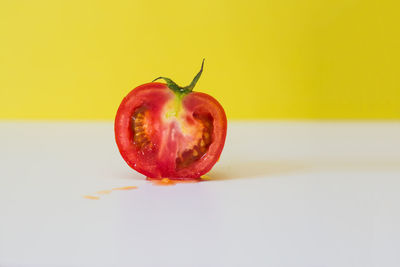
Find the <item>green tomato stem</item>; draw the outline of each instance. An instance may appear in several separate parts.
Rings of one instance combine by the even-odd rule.
[[[203,71],[203,68],[205,59],[203,59],[200,71],[199,71],[190,84],[190,85],[183,87],[182,87],[178,85],[173,81],[169,78],[165,77],[159,77],[153,80],[152,82],[157,81],[155,80],[163,79],[166,83],[168,87],[176,93],[180,95],[185,94],[192,92],[200,77]]]

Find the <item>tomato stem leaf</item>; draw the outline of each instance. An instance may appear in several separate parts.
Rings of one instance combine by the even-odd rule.
[[[175,92],[180,93],[178,92],[183,93],[184,93],[184,88],[179,86],[180,85],[178,85],[173,81],[169,78],[165,77],[159,77],[155,79],[151,82],[157,81],[155,80],[163,79],[166,83],[169,88]]]
[[[185,87],[185,89],[190,90],[188,91],[192,91],[197,83],[203,71],[203,68],[205,59],[203,57],[203,59],[200,71],[197,74],[192,81],[190,85]]]
[[[175,83],[172,79],[165,77],[160,76],[152,81],[153,82],[157,80],[162,79],[166,82],[167,86],[176,93],[183,94],[187,94],[191,92],[192,92],[200,77],[203,71],[204,63],[205,59],[203,59],[200,71],[198,72],[190,84],[190,85],[183,87],[180,86]]]

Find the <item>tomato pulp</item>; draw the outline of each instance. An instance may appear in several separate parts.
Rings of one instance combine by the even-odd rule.
[[[189,179],[198,178],[209,171],[218,160],[223,149],[225,141],[227,128],[227,119],[223,108],[216,99],[204,93],[192,91],[202,73],[204,60],[201,69],[189,86],[181,87],[168,78],[160,77],[149,83],[136,87],[125,97],[119,107],[115,120],[115,137],[120,153],[129,166],[148,177],[155,178]],[[165,80],[166,84],[153,81],[159,79]]]

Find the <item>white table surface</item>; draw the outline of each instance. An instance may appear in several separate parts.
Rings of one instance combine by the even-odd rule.
[[[112,122],[4,122],[0,123],[0,267],[151,266],[294,266],[320,267],[335,266],[400,266],[400,123],[310,122],[231,122],[225,149],[221,158],[210,174],[212,181],[163,187],[153,185],[128,167],[120,156],[114,142]],[[93,195],[97,191],[121,186],[138,186],[137,190],[115,191],[96,200],[83,199],[83,195]]]

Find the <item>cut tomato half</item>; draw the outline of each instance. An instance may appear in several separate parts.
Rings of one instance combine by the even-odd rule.
[[[188,87],[179,87],[170,78],[161,77],[156,79],[164,79],[166,83],[153,82],[141,85],[131,91],[123,100],[119,107],[115,120],[115,137],[120,153],[129,166],[141,173],[151,178],[157,178],[190,179],[197,178],[206,173],[212,168],[219,158],[224,146],[227,128],[227,120],[224,110],[217,100],[204,93],[192,91],[202,72],[203,64],[202,68]]]

